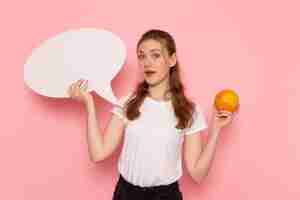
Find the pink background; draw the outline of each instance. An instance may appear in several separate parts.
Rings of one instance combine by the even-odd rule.
[[[90,27],[105,28],[119,35],[128,46],[128,58],[126,64],[113,82],[113,89],[118,97],[124,94],[133,86],[139,75],[135,54],[135,44],[142,33],[151,28],[160,28],[168,31],[174,36],[177,43],[179,59],[182,65],[183,79],[187,89],[187,94],[204,107],[206,116],[209,120],[213,98],[218,91],[225,88],[232,88],[240,94],[241,106],[240,113],[231,125],[222,131],[214,162],[208,177],[199,185],[194,183],[184,167],[184,176],[179,180],[185,199],[192,200],[200,199],[211,200],[229,199],[234,200],[249,199],[253,200],[264,199],[280,200],[285,199],[293,200],[300,199],[299,180],[300,156],[299,119],[300,86],[299,88],[300,62],[299,56],[300,46],[299,1],[281,1],[254,0],[250,1],[190,1],[111,1],[77,0],[20,1],[12,0],[2,3],[0,10],[1,34],[1,88],[0,175],[0,199],[21,200],[74,199],[111,199],[118,176],[117,169],[117,161],[121,148],[109,159],[99,164],[94,164],[89,160],[86,139],[86,115],[83,106],[68,99],[63,100],[51,99],[37,95],[26,87],[23,80],[23,65],[32,48],[44,40],[70,28]],[[111,105],[95,95],[101,130],[103,131],[110,117]]]

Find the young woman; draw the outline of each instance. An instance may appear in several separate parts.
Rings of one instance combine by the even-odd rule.
[[[121,142],[124,134],[124,143],[118,163],[119,178],[113,196],[113,200],[156,200],[160,199],[171,200],[179,200],[183,198],[178,181],[182,175],[182,152],[187,169],[194,182],[199,183],[207,175],[212,162],[220,130],[232,121],[233,115],[228,112],[218,112],[213,108],[213,119],[208,126],[200,107],[188,99],[184,93],[184,87],[180,79],[180,68],[176,53],[175,41],[171,35],[165,31],[153,29],[143,34],[137,44],[137,52],[138,64],[144,70],[143,81],[138,84],[135,90],[120,98],[119,106],[115,105],[111,111],[113,114],[104,134],[100,133],[93,99],[92,95],[86,91],[88,82],[82,79],[70,85],[69,92],[71,98],[84,102],[88,115],[88,124],[87,137],[89,154],[92,161],[97,162],[104,160],[111,155]],[[209,128],[209,139],[204,148],[200,133],[207,128]]]

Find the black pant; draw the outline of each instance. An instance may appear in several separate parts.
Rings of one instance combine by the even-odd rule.
[[[157,186],[149,187],[142,187],[134,185],[125,180],[122,175],[120,175],[113,194],[113,200],[182,200],[183,198],[182,193],[180,189],[178,181],[172,183],[168,185]]]

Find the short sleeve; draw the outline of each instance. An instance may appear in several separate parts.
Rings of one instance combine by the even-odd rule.
[[[112,113],[116,115],[126,124],[128,123],[128,118],[127,120],[126,114],[124,108],[125,105],[127,101],[131,97],[132,93],[133,92],[129,92],[128,94],[121,97],[120,97],[115,105],[113,105],[113,108],[111,110]]]
[[[199,106],[196,106],[196,109],[193,116],[194,121],[191,127],[183,129],[184,136],[185,135],[190,135],[196,133],[200,133],[200,131],[204,130],[208,127],[207,124],[206,119],[203,112],[203,108],[202,110]]]

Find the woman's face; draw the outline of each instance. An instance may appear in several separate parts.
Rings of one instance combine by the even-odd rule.
[[[175,53],[173,56],[169,56],[166,48],[158,41],[152,39],[148,39],[148,40],[143,41],[139,46],[137,50],[138,63],[139,65],[142,69],[144,73],[144,78],[149,85],[155,85],[158,83],[162,82],[164,80],[169,78],[169,71],[171,66],[175,65],[176,62],[175,57]]]

